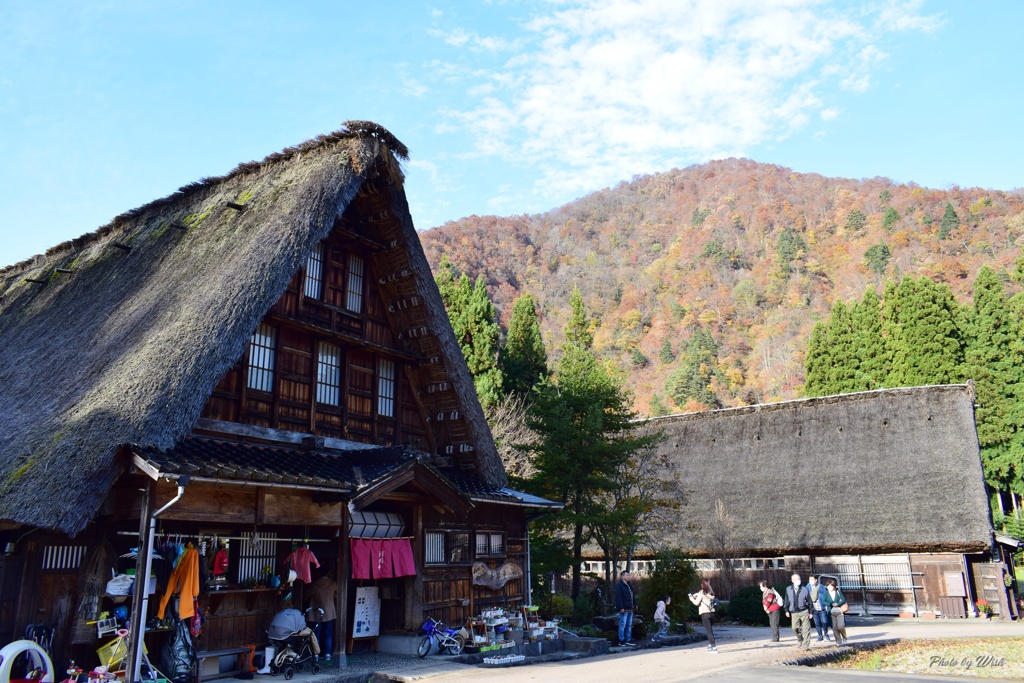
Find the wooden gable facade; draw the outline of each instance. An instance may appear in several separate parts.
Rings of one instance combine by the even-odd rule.
[[[342,215],[329,236],[315,247],[305,266],[292,277],[288,287],[253,333],[245,353],[218,383],[203,410],[203,418],[298,432],[384,446],[402,445],[428,452],[435,452],[434,436],[428,432],[424,404],[408,374],[422,359],[401,349],[383,300],[373,259],[374,243],[356,234],[352,219]]]

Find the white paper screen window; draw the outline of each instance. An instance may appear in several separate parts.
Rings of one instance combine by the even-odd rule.
[[[261,323],[251,337],[249,352],[249,362],[247,386],[251,389],[268,392],[272,391],[275,349],[276,343],[276,329],[268,324]]]
[[[348,288],[346,304],[346,308],[350,311],[357,313],[362,313],[363,299],[364,261],[360,256],[354,255],[350,255],[349,262],[349,269]]]
[[[446,534],[443,532],[425,532],[425,564],[444,564],[446,556],[445,553],[445,538]]]
[[[318,244],[308,258],[305,277],[304,295],[308,298],[320,300],[321,296],[323,277],[323,244]]]
[[[392,360],[380,359],[378,365],[378,415],[386,417],[394,417],[395,380],[395,364]]]
[[[335,406],[339,405],[339,393],[341,370],[341,353],[339,347],[332,344],[321,343],[319,347],[317,369],[317,402]]]

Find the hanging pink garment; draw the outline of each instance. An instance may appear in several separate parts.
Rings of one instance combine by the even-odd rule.
[[[394,576],[396,577],[417,575],[413,553],[410,539],[392,539],[392,559],[394,567]]]
[[[375,579],[390,578],[394,576],[393,572],[391,554],[391,546],[389,541],[384,539],[374,539],[371,541],[372,547],[373,573]]]
[[[296,572],[298,580],[301,580],[304,584],[308,584],[312,581],[310,564],[314,564],[318,569],[321,565],[311,550],[306,546],[300,546],[289,555],[285,561],[286,565],[290,563],[291,568]]]
[[[350,540],[350,545],[352,560],[352,579],[369,579],[373,578],[372,571],[372,564],[373,551],[370,540],[365,539],[354,538]]]

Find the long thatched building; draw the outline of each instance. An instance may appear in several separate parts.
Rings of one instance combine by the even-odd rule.
[[[660,446],[688,494],[678,533],[659,542],[691,551],[699,566],[728,593],[763,580],[786,584],[792,571],[836,574],[858,612],[870,614],[899,613],[952,616],[969,614],[978,599],[987,599],[1002,616],[1015,616],[1014,595],[1004,590],[1004,571],[1013,576],[1011,552],[1017,541],[994,533],[974,422],[974,392],[968,385],[888,389],[650,419],[649,426],[666,434]]]
[[[161,593],[170,570],[148,548],[190,543],[207,550],[204,564],[223,543],[229,568],[216,590],[198,599],[208,618],[200,648],[210,651],[266,642],[266,627],[286,596],[302,608],[302,582],[289,593],[271,585],[297,547],[305,544],[338,583],[336,655],[361,634],[352,628],[357,588],[372,588],[379,602],[372,634],[416,630],[427,615],[457,624],[488,605],[516,605],[526,600],[527,517],[557,505],[506,488],[505,474],[409,214],[400,165],[408,150],[386,130],[371,122],[348,122],[342,130],[182,188],[38,257],[0,270],[0,535],[0,639],[6,642],[32,622],[53,626],[58,662],[72,655],[85,664],[99,642],[90,620],[112,607],[102,588],[111,571],[152,567]],[[355,567],[351,550],[380,537],[409,542],[415,566]],[[137,600],[133,606],[133,644],[155,611]],[[138,560],[116,557],[137,546]],[[499,588],[489,575],[504,567]]]

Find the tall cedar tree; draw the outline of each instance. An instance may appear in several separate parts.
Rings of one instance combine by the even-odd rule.
[[[849,393],[858,390],[857,381],[857,374],[859,370],[859,360],[856,335],[853,326],[853,316],[850,308],[841,301],[834,305],[828,327],[828,337],[831,361],[827,394]]]
[[[571,293],[572,315],[566,327],[562,353],[553,378],[539,387],[528,420],[530,428],[539,435],[539,442],[524,447],[534,456],[537,473],[531,483],[536,492],[564,503],[565,507],[560,513],[548,517],[536,527],[539,534],[550,533],[552,528],[559,528],[571,534],[572,597],[579,596],[582,548],[590,540],[594,526],[600,524],[605,511],[596,500],[615,488],[618,473],[634,454],[652,444],[650,437],[637,435],[630,397],[597,358],[592,349],[592,339],[578,287]]]
[[[975,282],[972,314],[965,360],[965,375],[975,382],[977,394],[976,422],[979,442],[987,479],[995,488],[1021,491],[1020,481],[1024,476],[1024,425],[1022,421],[1022,392],[1024,388],[1024,361],[1021,354],[1021,328],[1019,319],[1013,314],[998,277],[987,267],[982,267]]]
[[[483,276],[478,277],[476,285],[472,285],[468,275],[463,274],[456,281],[455,270],[447,258],[443,255],[435,279],[455,334],[474,381],[479,400],[485,409],[495,406],[502,396],[502,378],[498,363],[498,346],[500,338],[500,328],[497,322],[496,310],[489,298]]]
[[[514,302],[505,345],[501,354],[501,364],[504,375],[504,387],[506,391],[526,396],[539,382],[548,376],[547,356],[541,335],[534,299],[530,293],[525,293]]]
[[[804,396],[813,397],[828,395],[829,391],[829,374],[831,365],[830,350],[828,342],[828,322],[817,322],[814,327],[811,334],[805,359],[805,373]]]
[[[855,337],[855,343],[859,360],[856,376],[855,390],[860,391],[877,389],[884,387],[889,371],[882,332],[881,304],[874,287],[868,287],[860,303],[853,307],[852,321]]]
[[[904,278],[892,293],[894,300],[884,302],[888,314],[883,322],[888,355],[891,363],[887,385],[896,387],[954,383],[963,381],[963,341],[960,326],[963,313],[947,286],[935,283],[925,277],[915,280],[909,276]]]

